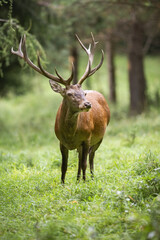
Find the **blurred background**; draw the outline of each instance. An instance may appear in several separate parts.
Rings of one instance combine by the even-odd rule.
[[[39,239],[44,240],[59,239],[125,239],[142,240],[147,239],[160,240],[160,107],[160,0],[0,0],[0,238],[5,240],[14,239]],[[54,125],[56,113],[63,97],[51,90],[48,79],[32,70],[23,60],[11,53],[11,47],[16,51],[22,36],[26,34],[26,45],[29,58],[37,65],[37,53],[39,53],[43,67],[49,72],[56,75],[55,68],[66,80],[70,75],[72,62],[74,63],[76,71],[74,83],[84,74],[88,60],[86,54],[76,39],[75,34],[77,34],[87,48],[91,40],[91,31],[98,42],[94,57],[93,68],[97,65],[101,58],[101,49],[104,49],[105,56],[103,65],[96,73],[84,81],[83,89],[93,89],[103,93],[109,105],[111,113],[111,120],[106,132],[103,142],[97,152],[95,163],[95,180],[90,182],[89,169],[88,167],[87,183],[76,184],[77,160],[76,150],[71,152],[68,167],[66,183],[65,187],[60,186],[60,174],[61,158],[58,141],[54,133]]]
[[[37,85],[36,79],[31,71],[15,56],[11,55],[10,50],[12,46],[17,50],[20,37],[25,33],[27,36],[27,50],[30,58],[36,62],[37,51],[39,51],[46,69],[53,73],[55,67],[67,78],[70,71],[70,66],[72,61],[75,63],[76,73],[74,84],[82,74],[86,66],[87,60],[74,35],[78,34],[82,41],[87,45],[91,40],[90,34],[92,31],[97,42],[99,40],[99,49],[104,49],[105,53],[105,62],[102,69],[93,78],[86,81],[87,88],[95,88],[102,91],[107,95],[110,102],[115,104],[125,101],[129,111],[134,114],[140,113],[151,104],[158,106],[160,102],[159,72],[160,38],[160,4],[158,0],[146,0],[142,1],[138,0],[134,1],[130,0],[125,1],[119,0],[84,0],[80,1],[76,0],[45,1],[37,0],[15,0],[2,0],[0,4],[0,91],[0,96],[5,97],[11,92],[17,95],[26,93],[28,91],[33,91],[33,85]],[[95,62],[98,61],[100,51],[97,50]]]
[[[45,1],[37,0],[8,0],[0,0],[0,7],[0,110],[1,114],[0,119],[1,126],[0,128],[2,136],[4,131],[9,133],[6,141],[13,140],[10,136],[17,135],[20,143],[24,137],[21,130],[17,130],[14,135],[12,130],[18,126],[18,128],[27,129],[35,128],[37,132],[42,125],[47,127],[57,110],[62,97],[52,92],[46,78],[30,69],[24,61],[11,53],[11,46],[17,51],[21,35],[26,34],[27,39],[26,41],[28,56],[37,65],[37,51],[40,54],[44,68],[51,73],[55,75],[55,67],[64,78],[70,77],[71,65],[73,61],[76,71],[74,83],[83,75],[88,60],[86,55],[76,39],[75,34],[79,36],[82,41],[87,47],[91,41],[91,32],[94,34],[95,40],[99,42],[96,49],[94,62],[95,66],[100,61],[102,48],[105,53],[105,60],[103,66],[91,77],[85,81],[83,88],[97,90],[103,93],[111,107],[112,119],[120,119],[129,115],[137,115],[154,111],[159,112],[160,106],[160,2],[157,0],[125,0],[127,1],[119,0],[52,0]],[[37,133],[34,138],[38,138]]]

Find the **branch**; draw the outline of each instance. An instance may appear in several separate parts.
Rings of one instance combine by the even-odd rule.
[[[0,22],[8,22],[10,20],[6,19],[1,19],[0,17]]]

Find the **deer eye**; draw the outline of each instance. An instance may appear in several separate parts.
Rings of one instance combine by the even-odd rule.
[[[73,94],[69,92],[68,94],[67,92],[67,96],[72,96]]]

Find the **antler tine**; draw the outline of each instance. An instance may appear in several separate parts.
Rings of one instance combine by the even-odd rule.
[[[27,62],[28,59],[26,47],[26,35],[24,34],[22,38],[22,51],[24,56],[24,60]]]
[[[70,77],[66,80],[65,80],[59,75],[57,71],[56,70],[57,77],[49,73],[45,70],[44,69],[41,64],[39,54],[38,57],[38,66],[37,66],[28,58],[26,46],[26,35],[25,35],[21,38],[18,49],[19,50],[15,51],[14,51],[12,46],[11,51],[11,52],[16,55],[24,59],[24,61],[26,61],[28,65],[36,71],[48,78],[54,80],[54,81],[62,84],[66,86],[67,85],[69,85],[73,78],[74,72],[73,66],[72,68],[72,72]]]
[[[75,74],[75,70],[73,62],[72,63],[72,70],[71,75],[66,82],[68,83],[69,86],[70,84],[73,79]]]
[[[26,61],[28,65],[36,71],[40,73],[41,74],[42,74],[41,70],[28,58],[26,47],[26,35],[24,34],[22,38],[21,48],[23,55],[24,62],[25,61]]]
[[[20,57],[23,58],[23,53],[21,48],[22,44],[22,36],[19,44],[18,50],[16,51],[13,50],[13,46],[11,49],[11,53]]]
[[[104,60],[104,51],[101,49],[102,56],[99,64],[93,69],[91,71],[89,75],[89,77],[95,73],[102,65]]]
[[[53,75],[49,73],[45,70],[44,69],[41,64],[40,60],[40,56],[38,54],[37,63],[38,61],[38,65],[42,75],[43,75],[50,79],[54,80],[54,81],[65,85],[63,81],[62,83],[62,80],[60,78]]]
[[[41,64],[40,60],[40,56],[38,54],[38,65],[44,76],[46,76],[48,78],[53,80],[66,86],[69,85],[73,78],[73,69],[71,75],[67,80],[63,80],[65,79],[60,75],[56,69],[55,67],[55,69],[56,75],[59,77],[53,76],[53,75],[49,73],[45,70],[44,69]]]
[[[95,41],[92,31],[91,34],[92,39],[92,43],[91,47],[92,45],[91,53],[92,51],[91,64],[92,64],[94,58],[94,54],[96,46],[96,45],[99,43]]]
[[[89,75],[89,77],[92,75],[102,66],[104,58],[104,51],[101,49],[102,56],[99,64],[93,69],[91,71]],[[94,59],[94,53],[96,46],[96,45],[99,43],[95,41],[94,37],[92,32],[91,32],[93,47],[92,54]]]
[[[55,70],[56,74],[59,78],[60,79],[63,81],[64,81],[63,77],[60,75],[56,69],[55,67]]]
[[[83,49],[87,52],[88,50],[83,44],[77,34],[75,34],[76,37],[80,44]]]
[[[70,84],[73,79],[75,71],[73,62],[72,64],[72,71],[70,77],[66,80],[64,80],[62,76],[57,72],[56,68],[55,67],[55,71],[57,75],[64,83],[62,83],[66,85],[70,85]]]
[[[92,59],[91,52],[91,44],[89,44],[89,48],[87,49],[83,44],[79,38],[77,34],[76,37],[82,48],[84,49],[88,56],[89,57],[87,65],[85,72],[81,78],[78,82],[79,85],[80,83],[80,86],[87,77],[88,77],[91,70]]]
[[[29,58],[28,58],[26,49],[25,40],[26,42],[26,37],[24,34],[23,38],[22,36],[19,44],[18,50],[16,51],[13,50],[13,46],[11,49],[11,52],[16,55],[20,57],[30,65],[33,69],[42,74],[40,69],[34,64],[33,64]]]
[[[102,50],[102,55],[100,63],[94,68],[92,70],[91,68],[93,61],[94,57],[94,53],[96,46],[98,42],[96,42],[92,33],[91,32],[92,42],[91,44],[90,44],[88,49],[85,47],[77,35],[76,36],[81,46],[85,51],[87,54],[89,58],[85,73],[83,75],[79,81],[78,80],[78,84],[82,85],[81,84],[85,81],[84,80],[94,74],[102,65],[104,58],[104,53]]]

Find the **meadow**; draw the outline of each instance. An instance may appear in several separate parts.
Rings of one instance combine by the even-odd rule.
[[[92,239],[101,240],[131,240],[160,239],[160,110],[160,103],[157,98],[160,94],[160,78],[159,57],[148,57],[145,62],[148,91],[149,107],[143,114],[132,117],[128,115],[129,98],[127,76],[127,65],[126,58],[122,56],[116,58],[117,69],[116,73],[117,79],[117,86],[118,102],[116,107],[109,103],[111,112],[111,121],[108,127],[103,141],[95,156],[95,176],[92,181],[88,168],[86,182],[76,183],[76,177],[78,164],[76,151],[70,152],[66,182],[64,186],[60,184],[61,166],[61,159],[58,142],[54,133],[54,123],[56,112],[62,98],[52,91],[46,80],[38,76],[34,76],[34,87],[32,91],[22,96],[15,96],[11,94],[0,100],[0,240],[7,240],[62,240],[79,239],[88,240]],[[90,81],[91,88],[102,92],[108,100],[108,89],[105,68],[104,66]]]

